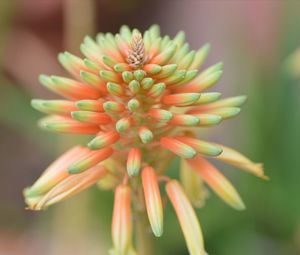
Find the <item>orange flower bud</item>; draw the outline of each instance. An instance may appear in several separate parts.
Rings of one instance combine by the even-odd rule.
[[[146,205],[148,216],[154,235],[158,237],[162,235],[163,231],[163,215],[162,202],[160,193],[157,179],[155,171],[150,166],[146,167],[142,170],[142,182],[144,193]]]

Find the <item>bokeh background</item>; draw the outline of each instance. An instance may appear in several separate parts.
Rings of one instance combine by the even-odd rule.
[[[39,213],[26,211],[22,196],[23,188],[31,184],[54,158],[71,145],[80,141],[74,136],[55,135],[39,130],[36,124],[41,115],[30,107],[30,98],[50,98],[54,96],[37,83],[39,73],[64,74],[56,59],[58,53],[65,50],[79,55],[79,45],[85,34],[94,35],[98,32],[116,32],[123,23],[142,31],[154,22],[160,24],[162,33],[174,36],[178,30],[185,30],[190,47],[197,49],[206,42],[211,42],[212,50],[206,65],[222,60],[225,65],[225,72],[216,89],[226,96],[245,94],[249,96],[240,116],[203,132],[206,137],[236,148],[256,161],[264,163],[266,173],[272,178],[267,182],[226,166],[220,166],[223,171],[235,184],[247,206],[247,211],[237,212],[228,207],[212,193],[205,207],[197,211],[203,228],[207,250],[210,255],[293,255],[300,254],[300,114],[300,61],[294,53],[300,45],[300,1],[285,0],[135,0],[0,0],[0,194],[0,255],[87,255],[106,254],[110,246],[110,227],[113,193],[99,190],[95,187],[65,202]],[[163,237],[155,240],[157,255],[188,255],[173,209],[168,205],[165,216],[166,224]],[[177,164],[172,164],[172,171],[177,171]]]

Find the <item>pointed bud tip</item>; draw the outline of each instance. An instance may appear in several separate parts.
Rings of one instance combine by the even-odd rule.
[[[241,211],[242,211],[246,209],[246,207],[243,201],[241,199],[239,202],[233,205],[232,205],[234,209]]]
[[[81,116],[81,111],[74,111],[70,113],[72,114],[71,115],[73,119],[77,119],[81,117],[82,115]]]
[[[206,43],[201,47],[207,51],[209,51],[211,48],[211,44],[210,43]]]
[[[232,112],[233,116],[239,114],[241,111],[241,109],[236,107],[232,109]]]
[[[43,104],[44,100],[38,99],[32,99],[31,102],[30,101],[32,107],[38,110],[41,105]]]
[[[270,179],[270,177],[264,174],[266,173],[264,173],[263,164],[261,163],[256,163],[255,166],[256,173],[255,173],[257,177],[258,177],[266,181],[269,181]]]
[[[246,104],[246,102],[248,98],[246,95],[243,95],[239,96],[240,101],[240,105],[243,105],[245,102]]]
[[[157,237],[161,237],[163,234],[163,228],[161,227],[157,228],[159,227],[155,228],[152,228],[152,231],[156,238]]]
[[[215,66],[219,69],[223,69],[224,65],[224,63],[220,61],[221,62],[218,62]]]
[[[223,149],[219,147],[215,147],[211,149],[211,152],[212,156],[217,156],[221,154],[222,154],[223,150]]]
[[[131,99],[129,100],[127,105],[129,110],[132,112],[136,110],[140,105],[139,101],[136,99]]]
[[[98,146],[97,147],[95,143],[92,139],[92,141],[90,141],[87,145],[88,148],[92,150],[96,150],[99,149]]]
[[[38,80],[39,78],[39,82],[44,85],[50,84],[48,83],[52,81],[51,80],[50,76],[44,74],[40,74]]]
[[[143,126],[139,128],[138,132],[141,139],[144,144],[151,142],[153,139],[153,134],[151,130],[144,126]]]
[[[221,116],[217,115],[212,115],[208,117],[210,118],[208,119],[207,117],[207,123],[212,125],[215,124],[219,124],[223,119]],[[201,116],[200,118],[200,125],[201,123]]]

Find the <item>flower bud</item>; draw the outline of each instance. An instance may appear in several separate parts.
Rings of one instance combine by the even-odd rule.
[[[119,255],[127,255],[127,254],[131,247],[132,237],[132,233],[131,210],[131,190],[129,186],[120,184],[115,191],[114,210],[113,208],[112,230],[112,235],[114,254]]]

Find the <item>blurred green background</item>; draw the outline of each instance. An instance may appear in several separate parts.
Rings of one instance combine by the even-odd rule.
[[[300,45],[300,1],[284,0],[211,0],[167,0],[163,1],[121,0],[0,0],[0,202],[0,255],[83,255],[106,254],[110,246],[110,227],[113,193],[100,191],[95,187],[65,202],[40,213],[26,211],[22,196],[23,188],[31,184],[54,158],[71,145],[80,142],[77,137],[54,135],[38,130],[36,122],[42,116],[30,107],[30,98],[48,98],[55,97],[37,83],[39,73],[54,74],[64,73],[56,59],[58,52],[67,50],[78,55],[81,40],[85,34],[94,35],[98,32],[116,32],[123,23],[142,30],[154,23],[160,24],[162,33],[174,36],[178,30],[184,30],[191,48],[197,49],[206,42],[211,42],[212,50],[206,65],[222,60],[225,65],[225,72],[221,81],[213,90],[222,92],[224,97],[245,94],[249,96],[240,116],[208,130],[202,130],[205,137],[238,149],[255,161],[264,163],[266,174],[270,176],[270,181],[266,182],[245,173],[220,165],[220,169],[232,180],[246,203],[247,210],[242,212],[235,211],[225,205],[212,193],[205,207],[197,211],[203,228],[207,250],[210,255],[293,255],[300,254],[300,137],[299,133],[300,127],[300,59],[297,66],[290,57]],[[155,240],[157,254],[183,255],[188,253],[173,210],[168,204],[165,214],[166,223],[163,237]],[[176,172],[178,167],[174,163],[170,170]]]

